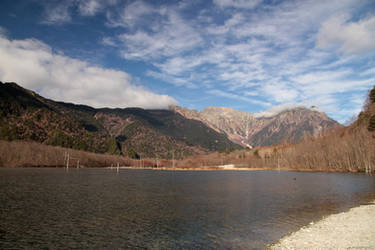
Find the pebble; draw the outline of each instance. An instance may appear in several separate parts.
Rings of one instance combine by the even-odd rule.
[[[268,247],[271,249],[368,249],[375,250],[375,200],[373,203],[353,208],[347,212],[331,215],[315,223],[311,222],[307,227],[302,228],[298,231],[282,238],[276,243]]]

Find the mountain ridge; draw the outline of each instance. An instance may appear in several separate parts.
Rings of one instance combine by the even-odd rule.
[[[192,119],[200,120],[217,131],[226,133],[233,142],[246,146],[267,146],[279,144],[283,142],[292,143],[296,143],[305,136],[318,136],[326,130],[335,127],[341,126],[339,123],[328,117],[325,113],[320,111],[315,107],[308,108],[299,106],[292,108],[287,108],[271,115],[261,115],[261,113],[248,113],[231,108],[210,106],[199,112],[195,110],[174,106],[173,110]]]
[[[222,150],[242,148],[228,139],[226,135],[210,128],[200,121],[187,119],[181,115],[169,110],[147,110],[139,108],[131,108],[117,109],[103,108],[98,109],[86,105],[58,102],[43,97],[32,91],[23,88],[15,83],[0,83],[0,105],[1,109],[0,118],[0,139],[11,140],[29,140],[51,145],[60,146],[99,153],[105,153],[125,155],[135,158],[143,157],[166,158],[182,158],[188,155]]]

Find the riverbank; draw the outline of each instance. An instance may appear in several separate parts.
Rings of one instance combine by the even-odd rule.
[[[161,167],[157,168],[153,167],[144,167],[128,166],[124,167],[120,166],[119,169],[133,169],[138,170],[143,169],[161,171],[215,171],[219,170],[228,171],[253,171],[270,170],[274,170],[276,169],[266,168],[228,168],[228,169],[215,166],[207,167],[190,167],[192,168],[186,167],[174,167],[176,168],[170,167]],[[112,168],[115,169],[115,167]],[[112,167],[107,167],[110,168]]]
[[[260,168],[249,168],[241,167],[225,168],[218,166],[195,167],[158,167],[160,168],[153,167],[149,167],[127,166],[122,166],[120,165],[119,169],[131,169],[140,170],[140,169],[144,170],[169,171],[216,171],[220,170],[225,171],[276,171],[299,172],[308,172],[315,173],[313,172],[336,173],[360,173],[356,170],[351,171],[332,169],[306,169],[286,168],[276,169],[271,167],[267,168],[266,167]],[[111,167],[110,166],[106,169],[116,169],[115,165]]]
[[[353,249],[375,249],[375,200],[372,203],[353,208],[346,212],[331,215],[317,222],[302,228],[298,231],[286,236],[282,238],[276,243],[270,246],[269,249]]]

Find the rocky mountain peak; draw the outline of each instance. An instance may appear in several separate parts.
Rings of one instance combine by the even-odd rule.
[[[334,126],[340,126],[337,122],[329,118],[325,113],[320,111],[317,107],[313,107],[307,108],[302,106],[282,108],[276,107],[264,112],[253,114],[225,107],[220,107],[210,106],[199,112],[190,110],[186,108],[178,108],[176,111],[190,119],[195,119],[203,122],[216,130],[227,134],[229,138],[234,142],[245,146],[249,145],[258,146],[274,145],[286,141],[292,143],[297,142],[306,135],[311,135],[316,136],[322,133],[324,130]]]

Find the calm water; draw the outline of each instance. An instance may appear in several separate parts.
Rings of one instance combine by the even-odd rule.
[[[190,249],[263,248],[285,234],[325,215],[342,211],[375,198],[375,177],[358,174],[281,172],[273,171],[256,171],[252,172],[240,171],[191,171],[184,172],[140,170],[121,170],[117,175],[115,171],[100,169],[72,169],[67,172],[63,169],[0,169],[0,249],[14,248],[93,249],[145,248],[158,249],[174,249],[185,248]]]

